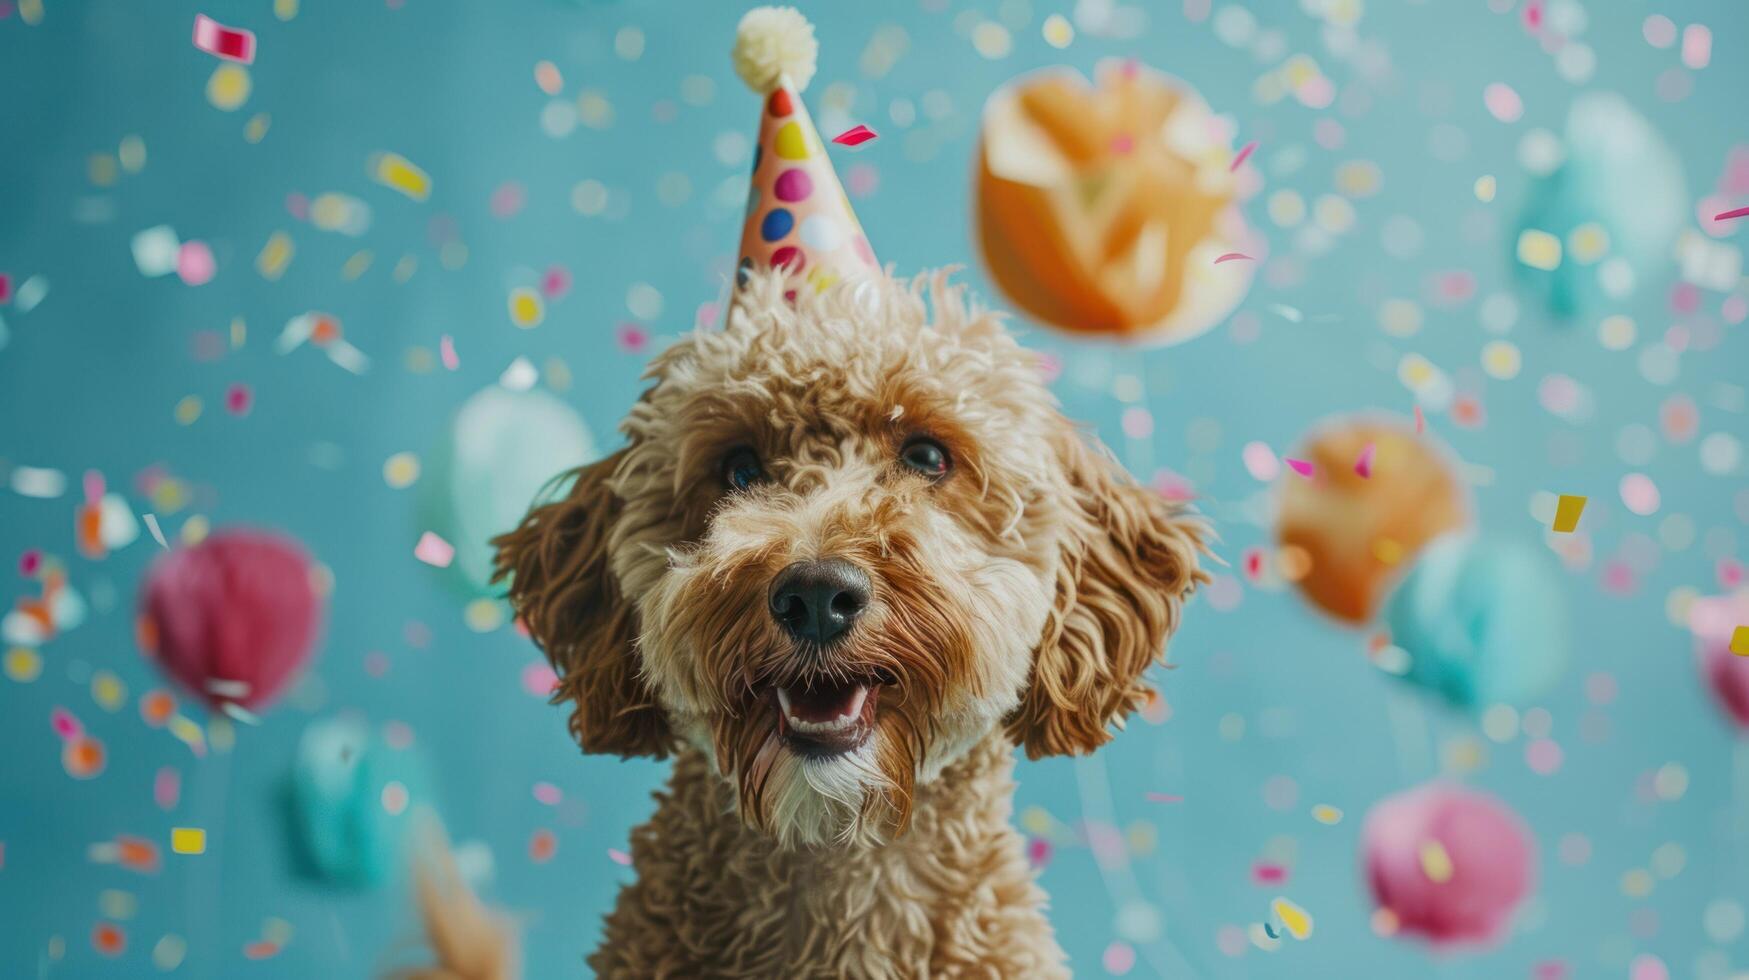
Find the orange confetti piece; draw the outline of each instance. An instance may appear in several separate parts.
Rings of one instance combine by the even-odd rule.
[[[545,863],[550,860],[556,855],[557,845],[557,838],[550,830],[542,829],[536,831],[530,840],[529,853],[531,860],[537,863]]]
[[[162,728],[176,711],[176,699],[167,691],[158,688],[143,695],[140,700],[140,712],[142,720],[149,726],[155,728]]]
[[[120,956],[126,949],[126,936],[119,927],[107,922],[101,922],[92,930],[92,947],[101,955],[112,958]]]
[[[80,736],[67,741],[62,751],[62,760],[64,768],[70,776],[76,779],[87,779],[94,778],[102,773],[106,764],[106,754],[103,744],[96,739],[88,736]]]
[[[260,940],[248,943],[243,948],[243,955],[249,960],[262,960],[271,958],[281,951],[280,945],[269,940]]]
[[[129,836],[119,836],[116,840],[116,862],[126,869],[145,874],[156,874],[161,867],[159,850],[153,842]]]

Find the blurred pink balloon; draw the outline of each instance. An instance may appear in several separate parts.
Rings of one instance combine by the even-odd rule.
[[[1749,731],[1749,656],[1735,655],[1730,648],[1731,637],[1739,626],[1749,626],[1749,590],[1741,590],[1730,596],[1708,597],[1695,600],[1690,609],[1689,624],[1694,635],[1701,672],[1725,713],[1741,729]]]
[[[252,530],[228,530],[214,533],[200,543],[163,556],[149,569],[141,596],[139,631],[141,647],[190,692],[215,707],[231,702],[253,712],[274,700],[309,658],[322,623],[322,602],[312,583],[310,560],[301,545],[279,534]]]
[[[1444,783],[1431,783],[1385,799],[1373,807],[1364,822],[1363,841],[1365,870],[1376,904],[1394,914],[1398,929],[1440,946],[1489,943],[1499,938],[1535,878],[1534,844],[1522,820],[1505,805],[1489,795]]]

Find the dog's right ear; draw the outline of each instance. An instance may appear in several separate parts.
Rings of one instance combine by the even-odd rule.
[[[608,483],[624,454],[624,450],[573,472],[571,488],[563,498],[534,507],[515,530],[496,537],[496,581],[508,580],[508,600],[560,677],[553,703],[573,702],[570,730],[586,753],[664,757],[673,740],[661,707],[642,678],[633,642],[638,633],[635,610],[622,594],[610,566],[608,544],[622,505]]]

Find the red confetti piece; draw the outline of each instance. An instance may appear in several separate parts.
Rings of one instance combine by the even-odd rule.
[[[1303,477],[1310,478],[1314,474],[1315,468],[1311,462],[1292,458],[1284,458],[1284,462],[1295,472],[1299,474]]]
[[[842,145],[854,147],[877,138],[877,134],[864,125],[859,125],[832,138],[832,142]]]
[[[1214,260],[1214,264],[1221,264],[1229,261],[1240,260],[1253,261],[1252,257],[1243,253],[1233,252],[1229,252],[1221,255]]]
[[[1749,216],[1749,207],[1743,207],[1719,213],[1714,216],[1714,221],[1724,221]]]
[[[452,337],[446,334],[441,337],[440,344],[440,354],[441,362],[447,370],[454,371],[459,368],[459,360]]]
[[[8,274],[0,273],[0,304],[4,304],[10,301],[12,294],[12,287],[11,276]]]
[[[1250,141],[1242,147],[1233,160],[1229,168],[1230,172],[1236,172],[1256,149],[1258,145],[1257,141]]]
[[[197,14],[194,25],[193,42],[198,49],[226,60],[251,64],[255,58],[256,35],[251,31],[227,27],[202,14]]]
[[[1182,802],[1184,798],[1180,795],[1168,794],[1157,792],[1146,792],[1143,797],[1149,802],[1169,804]]]
[[[1375,445],[1369,441],[1361,451],[1354,465],[1354,472],[1362,478],[1370,478],[1375,454]]]
[[[19,570],[21,575],[27,577],[34,576],[42,564],[42,552],[37,549],[29,549],[21,554],[19,562]]]

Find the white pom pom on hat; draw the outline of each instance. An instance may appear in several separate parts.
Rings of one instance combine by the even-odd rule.
[[[815,74],[818,48],[812,26],[803,14],[793,7],[766,6],[748,10],[739,23],[732,55],[735,71],[754,92],[764,95],[774,90],[786,79],[798,92],[804,90]]]

